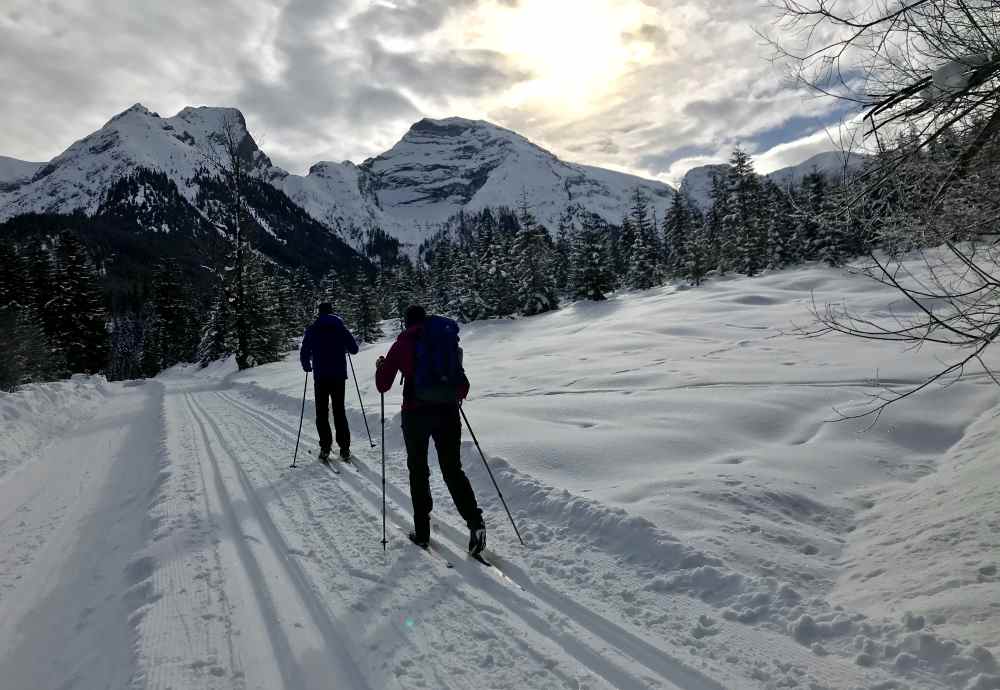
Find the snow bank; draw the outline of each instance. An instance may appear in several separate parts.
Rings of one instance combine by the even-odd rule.
[[[932,346],[913,351],[889,344],[841,337],[800,338],[793,326],[812,323],[811,304],[846,303],[857,313],[884,317],[906,308],[896,293],[843,270],[809,266],[750,279],[727,278],[690,291],[668,287],[615,295],[605,303],[578,303],[540,317],[477,322],[462,327],[462,340],[472,391],[466,410],[531,550],[526,568],[543,575],[553,591],[605,591],[601,571],[622,580],[624,609],[642,609],[635,601],[665,608],[688,596],[707,606],[720,636],[746,625],[760,635],[780,636],[820,666],[828,661],[897,681],[895,687],[997,688],[1000,533],[995,475],[1000,448],[1000,388],[975,371],[951,386],[934,387],[887,410],[873,429],[867,420],[831,423],[842,412],[862,411],[882,385],[913,386],[955,354]],[[298,418],[303,376],[292,354],[286,361],[235,375],[229,382]],[[462,455],[494,531],[506,540],[505,516],[473,445],[465,444]],[[365,347],[354,359],[373,434],[378,432],[378,399],[371,380],[374,359],[388,348],[388,341]],[[388,451],[399,452],[398,387],[386,394]],[[365,433],[353,390],[347,400],[355,442]],[[706,627],[694,627],[684,644],[707,637]],[[835,672],[829,687],[856,687]],[[312,417],[311,390],[306,404],[307,430]]]
[[[102,376],[75,375],[71,380],[52,383],[26,385],[14,393],[0,393],[0,435],[3,439],[0,449],[0,478],[34,458],[41,447],[77,424],[93,416],[97,408],[114,392],[115,384],[111,384]]]

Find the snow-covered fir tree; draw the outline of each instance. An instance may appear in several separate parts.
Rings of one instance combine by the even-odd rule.
[[[70,373],[94,373],[103,371],[107,364],[110,350],[110,341],[101,282],[100,278],[82,243],[70,232],[63,232],[55,246],[52,280],[52,296],[46,305],[46,311],[50,312],[58,325],[54,338],[65,357]]]
[[[763,204],[760,181],[754,169],[752,160],[747,153],[738,148],[733,152],[728,173],[726,178],[727,204],[726,212],[722,219],[722,231],[730,250],[730,260],[727,264],[734,270],[749,276],[755,275],[765,266],[765,233],[762,226]]]
[[[607,226],[601,221],[591,218],[584,221],[575,238],[572,255],[572,267],[570,277],[570,284],[573,296],[577,298],[598,301],[606,299],[606,294],[614,289],[613,262],[609,245],[609,234]]]
[[[642,190],[635,188],[632,197],[632,205],[629,212],[628,221],[633,239],[629,254],[629,260],[624,279],[625,285],[634,289],[647,289],[659,283],[659,273],[658,258],[660,253],[656,233],[656,225],[650,214],[648,203]]]
[[[526,207],[522,207],[519,219],[521,227],[518,233],[513,247],[514,271],[516,278],[516,299],[519,313],[528,316],[558,309],[558,299],[554,277],[551,270],[553,248],[547,231],[537,223]]]
[[[696,230],[695,221],[690,201],[685,194],[678,192],[674,197],[670,207],[665,215],[663,224],[664,244],[663,258],[665,273],[671,278],[675,279],[683,277],[687,270],[687,247],[689,239]]]

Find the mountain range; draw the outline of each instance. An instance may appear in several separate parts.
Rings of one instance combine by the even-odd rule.
[[[240,111],[231,108],[187,107],[172,117],[163,117],[137,103],[50,161],[38,164],[0,156],[0,222],[28,213],[82,213],[89,216],[108,211],[109,198],[143,209],[150,218],[151,198],[137,188],[131,198],[110,193],[122,180],[140,169],[156,173],[175,188],[179,203],[188,204],[196,215],[205,215],[206,162],[219,147],[224,122],[231,121],[240,141],[241,156],[255,177],[283,195],[343,241],[359,249],[376,226],[404,244],[414,248],[440,224],[460,211],[473,211],[488,206],[526,204],[540,222],[553,231],[566,210],[589,212],[617,225],[629,207],[634,189],[642,189],[661,219],[676,192],[669,184],[605,169],[563,161],[515,132],[484,121],[457,118],[419,120],[389,151],[360,163],[320,161],[304,175],[296,175],[276,166],[255,142]],[[726,166],[704,166],[690,170],[681,187],[701,205],[705,206],[712,175]],[[812,169],[834,172],[836,153],[822,154],[800,165],[770,174],[783,183],[799,179]],[[266,221],[260,227],[279,244],[290,239]],[[143,225],[147,231],[166,233],[178,230],[165,221],[156,226]],[[253,209],[258,224],[269,214]]]

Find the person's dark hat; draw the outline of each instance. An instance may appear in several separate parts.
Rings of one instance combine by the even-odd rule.
[[[407,328],[423,322],[426,318],[426,311],[421,305],[412,305],[407,308],[405,315],[405,324]]]
[[[333,308],[331,303],[327,302],[324,302],[320,304],[319,303],[318,312],[321,315],[329,315],[333,314]]]

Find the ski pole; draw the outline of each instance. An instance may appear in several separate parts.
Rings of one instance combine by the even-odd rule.
[[[375,447],[370,431],[358,383],[350,353],[348,353],[348,358],[351,368],[353,378],[354,378],[361,408],[371,448]]]
[[[305,380],[303,392],[302,405],[300,416],[300,423],[298,429],[295,451],[293,457],[293,463],[289,466],[292,468],[296,468],[297,455],[304,415],[304,410],[308,379],[309,372],[305,372]]]
[[[382,491],[382,517],[383,537],[382,542],[384,552],[387,544],[386,533],[386,491],[385,468],[385,416],[384,393],[380,393],[381,405],[381,469]]]
[[[525,545],[500,489],[490,468],[487,462],[484,454],[474,433],[462,406],[459,404],[459,410],[472,437],[494,486],[503,505],[515,532],[522,546]]]

